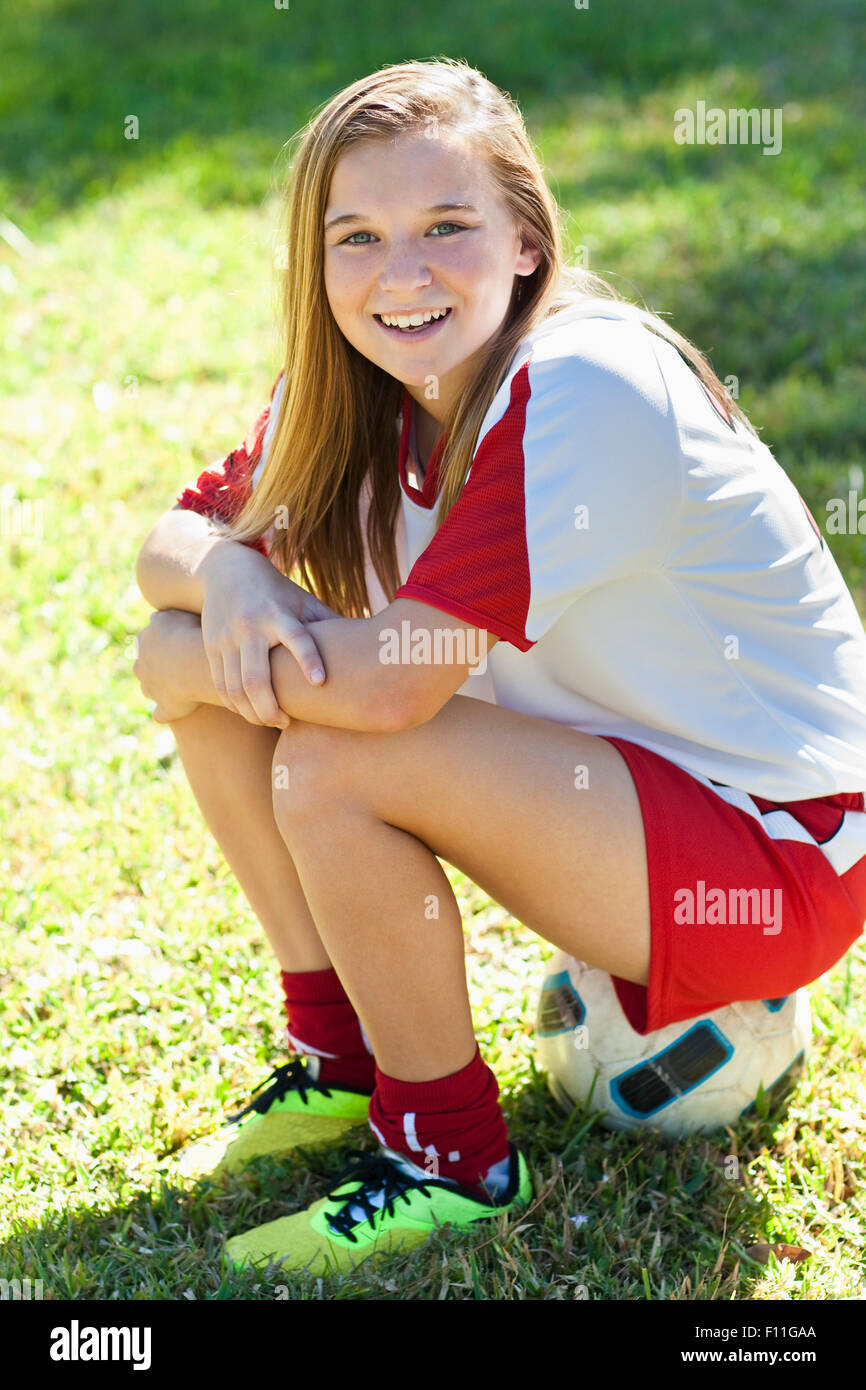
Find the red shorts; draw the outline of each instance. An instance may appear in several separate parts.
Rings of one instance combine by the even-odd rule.
[[[645,828],[651,919],[651,958],[648,984],[644,986],[613,976],[614,987],[631,1026],[642,1035],[740,1000],[780,998],[811,982],[835,964],[863,931],[866,914],[866,804],[863,793],[848,793],[784,803],[771,802],[683,770],[656,753],[619,737],[601,736],[616,747],[627,763],[638,793]]]

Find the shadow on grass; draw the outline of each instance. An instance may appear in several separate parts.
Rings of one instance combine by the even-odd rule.
[[[2,1277],[42,1280],[47,1300],[418,1300],[609,1300],[747,1298],[749,1277],[760,1268],[743,1256],[743,1247],[759,1237],[768,1214],[740,1180],[730,1181],[730,1134],[672,1142],[653,1134],[612,1134],[600,1128],[591,1113],[562,1115],[537,1075],[524,1089],[502,1098],[511,1137],[525,1153],[533,1177],[534,1195],[528,1212],[483,1222],[474,1232],[441,1231],[417,1250],[365,1262],[358,1271],[317,1277],[285,1273],[276,1266],[238,1272],[226,1268],[222,1248],[227,1237],[303,1209],[326,1193],[346,1164],[344,1147],[299,1150],[282,1162],[262,1158],[234,1179],[180,1183],[164,1172],[151,1185],[110,1210],[55,1212],[39,1225],[23,1227],[0,1250]],[[771,1140],[772,1121],[743,1120],[738,1127],[741,1168]],[[346,1136],[346,1147],[376,1148],[369,1131],[361,1128]]]
[[[203,204],[257,202],[269,188],[274,154],[320,103],[364,73],[395,62],[446,55],[465,58],[527,105],[596,93],[629,101],[692,74],[711,89],[714,72],[731,69],[761,92],[760,104],[773,107],[808,96],[828,99],[854,142],[857,119],[855,55],[858,12],[851,0],[830,0],[820,9],[798,0],[757,16],[745,0],[724,0],[707,13],[681,0],[663,0],[649,10],[638,0],[578,10],[569,3],[527,8],[520,0],[493,0],[477,11],[458,0],[442,0],[433,8],[396,7],[391,0],[369,0],[362,13],[350,0],[293,0],[290,7],[236,5],[235,0],[152,0],[146,5],[118,5],[112,0],[7,0],[2,21],[5,58],[0,185],[15,208],[49,215],[179,162]],[[642,161],[633,159],[625,176],[627,187],[641,186]],[[126,138],[128,116],[139,120],[138,140]]]

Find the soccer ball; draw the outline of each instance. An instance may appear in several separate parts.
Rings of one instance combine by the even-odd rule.
[[[547,965],[536,1018],[537,1058],[554,1096],[569,1112],[590,1100],[587,1113],[603,1111],[602,1123],[612,1129],[654,1129],[673,1137],[734,1124],[757,1100],[761,1087],[772,1109],[792,1090],[805,1063],[811,1038],[811,1012],[806,988],[782,998],[736,1003],[642,1036],[632,1030],[622,1010],[610,976],[557,950]]]

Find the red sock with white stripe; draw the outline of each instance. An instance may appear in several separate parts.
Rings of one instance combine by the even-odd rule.
[[[288,1023],[287,1031],[290,1049],[294,1053],[315,1057],[318,1061],[317,1080],[324,1086],[344,1087],[371,1094],[375,1085],[375,1062],[359,1019],[334,968],[310,972],[281,972]]]
[[[510,1156],[506,1125],[498,1102],[499,1088],[492,1070],[486,1065],[477,1046],[475,1056],[465,1068],[450,1075],[422,1083],[408,1082],[387,1076],[376,1066],[376,1086],[370,1105],[369,1124],[381,1144],[400,1153],[432,1177],[451,1179],[479,1190],[486,1179],[492,1191],[505,1185],[501,1180]],[[490,1169],[500,1170],[491,1176]]]

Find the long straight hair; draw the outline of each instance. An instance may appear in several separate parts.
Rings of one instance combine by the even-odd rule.
[[[325,603],[347,617],[370,614],[359,513],[360,490],[368,477],[371,497],[367,520],[367,541],[371,562],[386,595],[392,599],[400,583],[394,537],[401,489],[396,464],[397,420],[405,392],[401,383],[357,351],[342,335],[330,310],[324,282],[323,225],[333,171],[344,152],[362,142],[388,139],[407,132],[453,131],[468,139],[474,152],[484,157],[506,208],[525,241],[542,252],[533,274],[516,277],[507,315],[442,427],[447,438],[439,465],[438,527],[464,488],[485,415],[523,338],[552,314],[567,307],[615,302],[678,350],[725,413],[753,429],[702,353],[658,316],[625,301],[607,281],[584,268],[564,265],[560,215],[517,107],[511,98],[461,59],[394,64],[355,82],[321,107],[295,139],[297,147],[285,194],[283,261],[285,271],[280,300],[284,394],[268,457],[251,497],[227,530],[236,541],[255,540],[275,526],[270,557],[285,574],[293,574]]]

